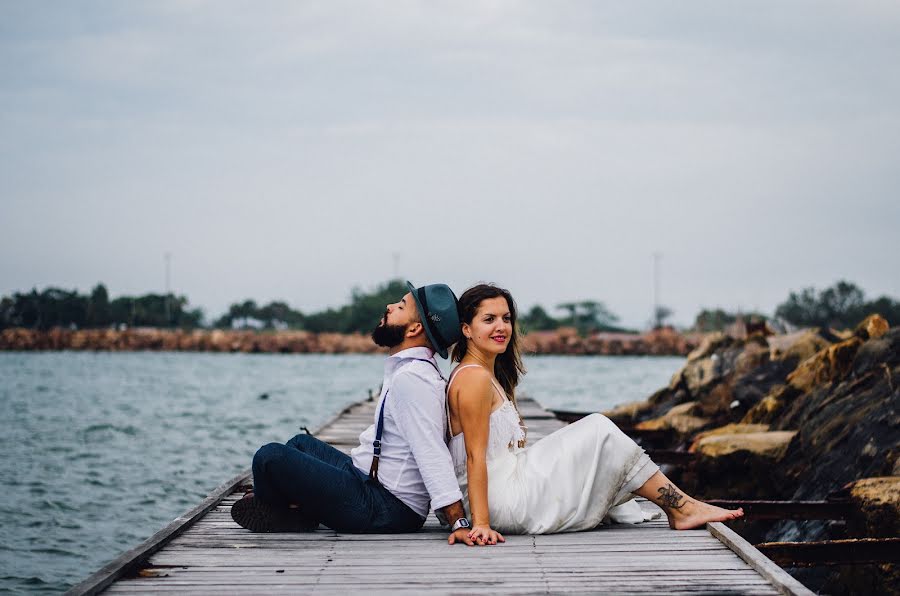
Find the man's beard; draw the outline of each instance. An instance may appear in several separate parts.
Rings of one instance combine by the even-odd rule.
[[[372,331],[371,336],[375,344],[383,347],[392,348],[402,343],[405,336],[406,327],[403,325],[388,325],[385,317],[379,325]]]

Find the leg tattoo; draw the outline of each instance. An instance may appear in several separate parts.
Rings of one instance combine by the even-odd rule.
[[[667,486],[659,488],[658,491],[660,495],[659,499],[662,506],[671,509],[681,509],[685,504],[681,502],[684,497],[678,491],[670,482]]]

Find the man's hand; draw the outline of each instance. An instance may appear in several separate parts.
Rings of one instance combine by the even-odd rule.
[[[493,530],[488,526],[476,526],[472,528],[461,528],[450,534],[448,538],[448,544],[454,544],[457,542],[463,542],[469,546],[485,546],[494,545],[505,541],[505,539],[500,533]]]
[[[470,528],[461,528],[451,533],[448,538],[448,544],[452,545],[458,542],[463,543],[469,546],[475,546],[475,542],[469,536]]]

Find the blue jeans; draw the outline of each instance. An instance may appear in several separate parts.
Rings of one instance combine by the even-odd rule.
[[[272,506],[298,505],[304,515],[336,531],[355,533],[399,533],[416,531],[422,527],[425,520],[377,482],[371,481],[367,474],[356,468],[349,456],[310,435],[299,434],[285,444],[271,443],[263,446],[255,454],[252,465],[255,497]]]

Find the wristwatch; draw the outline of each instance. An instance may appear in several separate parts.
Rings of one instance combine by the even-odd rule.
[[[460,517],[452,526],[451,529],[451,533],[452,533],[459,529],[464,528],[470,528],[471,526],[469,520],[464,517]]]

